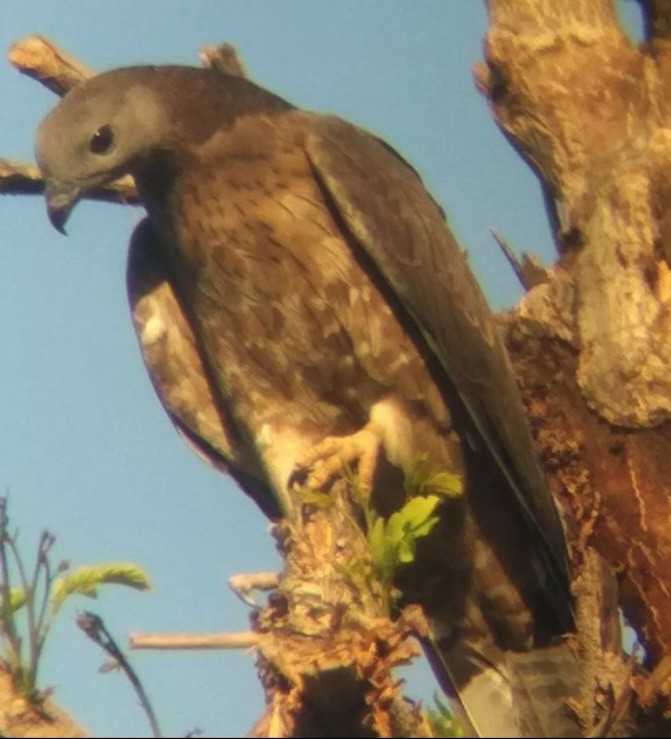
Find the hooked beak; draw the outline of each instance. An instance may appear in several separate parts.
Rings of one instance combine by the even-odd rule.
[[[51,181],[47,181],[45,188],[45,195],[46,199],[48,216],[54,228],[63,234],[67,234],[64,227],[72,210],[80,198],[81,190],[76,186],[66,183],[59,183]]]

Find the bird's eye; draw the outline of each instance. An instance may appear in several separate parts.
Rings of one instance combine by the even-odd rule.
[[[111,127],[108,125],[103,125],[95,131],[90,140],[89,144],[89,148],[92,153],[101,155],[107,153],[112,149],[114,142],[114,136]]]

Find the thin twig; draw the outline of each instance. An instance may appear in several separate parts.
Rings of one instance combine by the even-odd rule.
[[[531,254],[523,254],[520,261],[512,247],[504,237],[494,229],[490,229],[490,232],[498,244],[513,270],[526,292],[539,285],[548,282],[548,271],[540,262],[537,257]]]
[[[261,636],[257,632],[247,631],[245,632],[238,632],[207,634],[168,634],[164,635],[135,633],[129,634],[129,646],[133,649],[174,650],[221,650],[244,649],[258,646]]]
[[[105,626],[103,620],[97,615],[91,612],[85,612],[77,617],[77,625],[96,643],[119,664],[133,686],[143,709],[147,716],[151,726],[153,736],[158,739],[162,736],[155,713],[142,684],[137,675]]]
[[[38,168],[34,165],[0,158],[0,194],[33,194],[38,195],[44,193],[44,183]],[[139,198],[133,180],[130,176],[125,176],[103,187],[94,188],[86,193],[86,199],[125,204],[139,204]]]
[[[0,586],[2,593],[2,611],[3,615],[2,622],[2,632],[9,644],[9,655],[12,662],[11,667],[12,676],[16,676],[17,670],[20,666],[21,646],[21,639],[17,631],[14,615],[11,607],[10,580],[7,552],[7,546],[9,535],[7,530],[8,518],[6,510],[7,506],[7,499],[3,496],[0,500],[0,568],[2,575],[2,582]]]
[[[250,592],[254,590],[265,591],[276,589],[278,585],[279,577],[277,572],[267,571],[269,572],[244,573],[240,573],[230,576],[228,580],[229,587],[237,594]]]
[[[493,237],[499,246],[502,252],[520,283],[525,290],[529,290],[523,266],[512,247],[504,237],[499,232],[490,227],[490,232]]]
[[[562,254],[562,226],[558,202],[552,186],[545,180],[541,176],[539,179],[544,207],[550,227],[551,233],[557,254]]]
[[[21,72],[38,81],[57,95],[62,96],[71,89],[93,75],[93,71],[79,61],[68,55],[43,36],[37,35],[32,35],[13,44],[8,53],[9,62]]]
[[[17,194],[39,194],[43,192],[44,188],[44,183],[38,168],[36,166],[25,163],[0,158],[0,193]]]
[[[25,594],[26,600],[25,604],[29,645],[29,654],[28,683],[32,689],[36,684],[36,669],[38,661],[39,649],[38,641],[35,626],[35,613],[34,608],[36,592],[35,587],[36,583],[34,577],[31,583],[28,579],[26,571],[16,545],[15,537],[7,536],[7,543],[15,560],[20,582]],[[39,575],[39,549],[38,551],[38,560],[36,563],[34,576]],[[42,537],[40,540],[40,547],[42,542]]]
[[[27,613],[30,647],[29,673],[32,686],[36,688],[38,666],[46,635],[42,631],[42,627],[50,594],[51,583],[50,576],[50,569],[48,561],[48,553],[55,541],[55,537],[47,531],[42,531],[38,544],[37,555],[30,586],[32,599],[27,603]],[[37,617],[35,610],[39,581],[42,571],[44,574],[44,590]],[[13,546],[17,559],[18,553]]]
[[[49,629],[45,627],[47,612],[47,608],[49,604],[53,582],[53,576],[51,570],[51,565],[48,556],[49,551],[55,542],[55,536],[45,531],[43,535],[44,539],[40,541],[40,547],[37,554],[42,558],[42,565],[44,572],[45,581],[44,588],[44,597],[36,621],[36,628],[38,636],[43,644]]]
[[[199,54],[199,58],[203,67],[217,70],[226,74],[243,78],[248,78],[248,74],[245,66],[234,47],[231,44],[226,43],[216,46],[206,46],[200,49]]]

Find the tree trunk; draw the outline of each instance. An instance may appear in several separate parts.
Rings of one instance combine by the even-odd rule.
[[[671,261],[671,61],[669,39],[671,4],[662,0],[642,3],[647,39],[639,48],[622,32],[611,0],[489,0],[490,25],[485,41],[485,63],[476,68],[476,82],[488,99],[497,124],[538,177],[544,190],[559,254],[556,263],[507,318],[507,339],[552,488],[567,510],[575,564],[586,547],[594,547],[618,576],[621,608],[640,639],[652,677],[633,681],[642,704],[667,711],[671,707],[666,661],[671,643],[671,371]]]

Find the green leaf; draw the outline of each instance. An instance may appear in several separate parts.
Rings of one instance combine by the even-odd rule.
[[[457,497],[463,494],[463,477],[446,472],[440,472],[430,475],[425,484],[425,491],[449,497]]]
[[[415,550],[415,544],[414,539],[408,538],[400,541],[397,548],[397,562],[400,564],[410,564],[414,560]]]
[[[100,585],[111,583],[123,585],[140,590],[147,590],[150,586],[148,575],[139,567],[131,563],[108,563],[104,564],[78,567],[63,577],[58,578],[54,581],[50,598],[51,605],[54,612],[58,610],[69,596],[77,594],[93,598],[97,597],[97,590]]]
[[[388,537],[392,538],[400,543],[402,540],[422,538],[427,535],[438,521],[438,517],[434,515],[435,510],[441,499],[436,495],[413,497],[398,511],[390,517],[387,525]]]
[[[435,710],[429,709],[427,712],[427,718],[434,737],[439,737],[460,739],[463,735],[463,730],[461,725],[452,712],[447,704],[442,701],[438,694],[434,694],[434,700]]]
[[[371,558],[374,566],[379,572],[384,572],[387,564],[386,559],[387,551],[385,539],[385,523],[383,518],[380,517],[375,519],[368,536],[369,544],[371,552]]]
[[[463,491],[463,477],[447,472],[430,472],[428,465],[428,458],[426,454],[419,454],[416,459],[411,469],[405,477],[405,489],[409,496],[424,496],[432,494],[454,497],[461,495]]]
[[[14,613],[23,607],[27,601],[26,591],[22,588],[16,587],[10,587],[9,592],[9,612]],[[5,611],[4,607],[1,610],[3,614]]]
[[[406,491],[410,496],[418,495],[422,494],[425,482],[429,475],[428,468],[428,456],[425,454],[419,454],[413,464],[410,470],[406,475],[404,483]]]
[[[441,500],[440,496],[414,497],[401,508],[385,522],[381,517],[376,519],[369,534],[369,540],[373,564],[384,580],[391,580],[399,565],[413,563],[417,540],[428,535],[439,520],[434,512]]]

